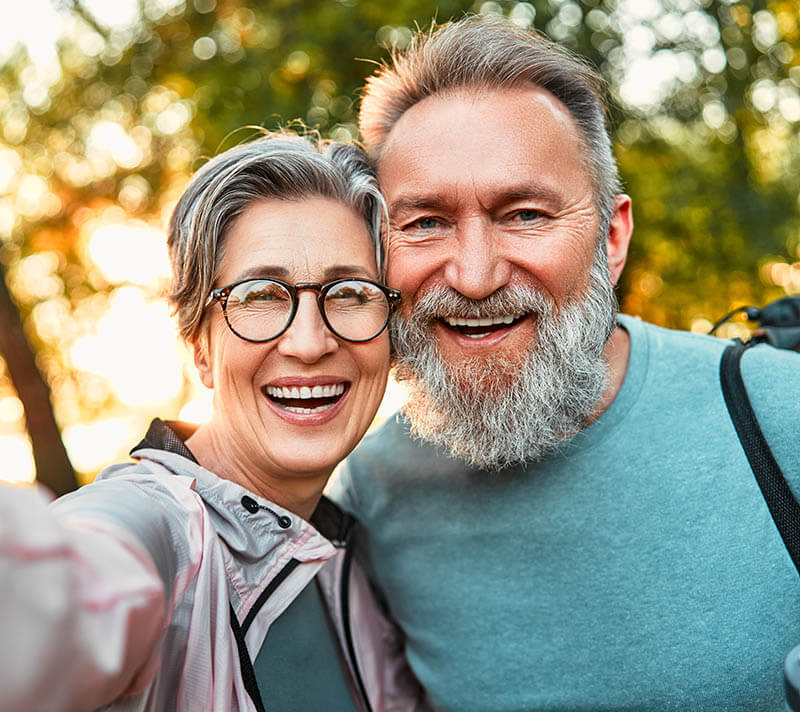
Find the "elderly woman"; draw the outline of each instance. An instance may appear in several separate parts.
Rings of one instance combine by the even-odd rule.
[[[7,624],[26,636],[15,659],[6,661],[2,710],[149,710],[370,710],[415,708],[419,692],[399,660],[399,642],[372,602],[365,579],[347,550],[353,522],[321,495],[332,469],[354,448],[374,417],[383,393],[389,365],[388,319],[400,294],[380,283],[382,263],[380,232],[385,207],[361,150],[349,145],[316,146],[306,139],[273,135],[229,150],[206,164],[193,178],[174,211],[168,237],[174,272],[171,299],[203,383],[214,391],[211,421],[199,426],[156,420],[132,454],[134,462],[109,467],[91,485],[57,501],[45,516],[33,503],[17,520],[16,551],[52,583],[30,591],[26,610]],[[131,338],[148,339],[145,324]]]

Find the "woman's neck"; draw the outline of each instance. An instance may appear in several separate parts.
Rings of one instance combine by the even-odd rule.
[[[251,453],[246,453],[236,446],[235,438],[221,433],[209,422],[201,426],[184,442],[200,465],[223,479],[233,481],[253,493],[279,505],[308,521],[316,508],[324,488],[331,473],[276,473],[256,464]]]

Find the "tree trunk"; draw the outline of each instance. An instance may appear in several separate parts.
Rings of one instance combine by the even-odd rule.
[[[19,312],[6,286],[4,269],[0,263],[0,354],[4,358],[10,378],[24,407],[28,434],[31,440],[38,481],[60,496],[78,488],[74,469],[64,446],[53,412],[49,388],[36,364],[34,354],[25,334]]]

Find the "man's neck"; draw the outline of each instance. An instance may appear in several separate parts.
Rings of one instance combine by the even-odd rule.
[[[622,326],[617,326],[611,335],[603,351],[603,358],[607,361],[609,368],[609,380],[608,385],[602,397],[595,410],[590,417],[589,423],[594,422],[608,409],[616,397],[624,381],[628,365],[630,353],[630,338],[628,333]]]

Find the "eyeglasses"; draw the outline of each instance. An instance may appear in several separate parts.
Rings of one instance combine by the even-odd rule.
[[[308,290],[316,292],[318,305],[323,321],[334,335],[348,342],[365,342],[375,338],[386,328],[392,311],[400,301],[400,292],[365,278],[342,278],[325,283],[305,282],[293,284],[274,278],[249,278],[211,291],[205,307],[215,301],[220,302],[227,325],[235,335],[244,340],[259,343],[276,339],[288,329],[297,313],[299,291]]]

